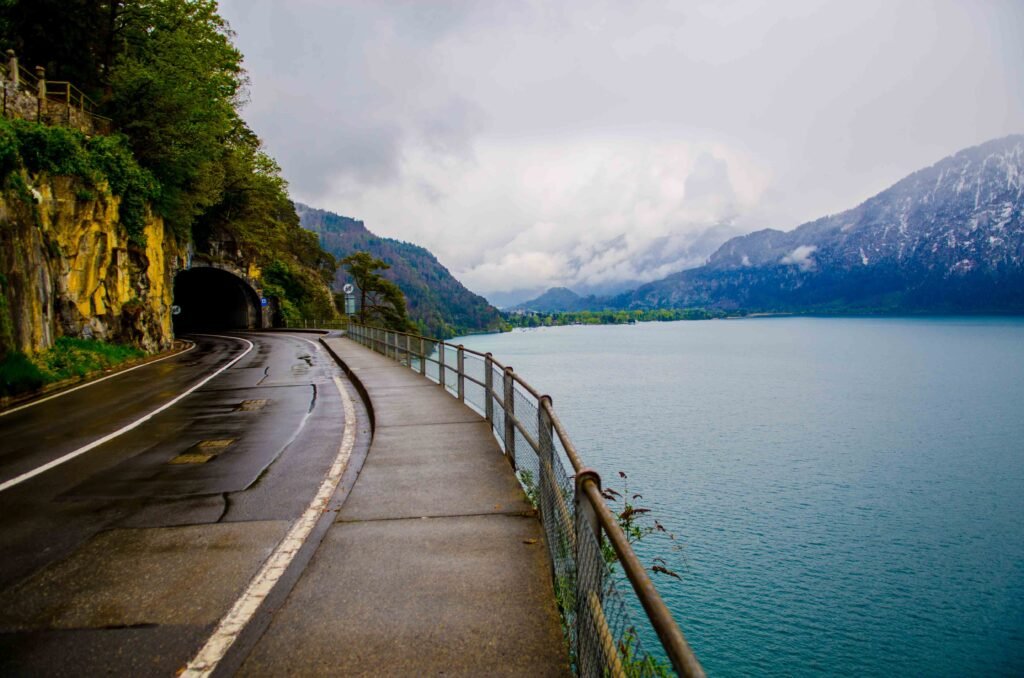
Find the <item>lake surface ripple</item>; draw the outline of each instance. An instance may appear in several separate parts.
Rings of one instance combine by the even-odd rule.
[[[639,549],[645,562],[662,555],[682,576],[681,583],[660,576],[656,581],[710,675],[1024,675],[1024,320],[995,318],[884,319],[761,318],[757,319],[554,328],[462,338],[468,348],[492,352],[542,392],[549,393],[586,463],[600,470],[606,484],[622,490],[616,471],[629,473],[629,487],[679,539],[650,538]]]

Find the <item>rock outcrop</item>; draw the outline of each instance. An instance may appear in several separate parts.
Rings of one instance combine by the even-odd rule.
[[[19,180],[6,182],[9,188],[0,193],[0,272],[0,349],[32,353],[50,346],[57,337],[65,335],[136,344],[149,352],[169,347],[173,338],[171,315],[174,273],[186,255],[158,217],[147,218],[141,239],[132,240],[119,222],[120,198],[88,187],[81,180],[65,176],[29,175],[22,173]]]

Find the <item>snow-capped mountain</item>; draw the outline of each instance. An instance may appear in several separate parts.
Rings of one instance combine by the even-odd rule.
[[[769,229],[734,238],[722,245],[701,268],[683,271],[615,298],[614,306],[649,307],[709,306],[728,309],[771,310],[935,311],[1024,311],[1024,135],[1014,135],[969,148],[911,175],[851,210],[812,221],[788,232]]]

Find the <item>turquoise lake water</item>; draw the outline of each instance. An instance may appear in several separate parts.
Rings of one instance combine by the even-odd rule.
[[[606,483],[621,490],[616,471],[629,473],[629,488],[679,540],[650,537],[639,550],[645,561],[662,554],[682,576],[681,583],[661,576],[655,580],[709,674],[720,676],[854,674],[876,676],[1024,675],[1024,320],[992,318],[868,319],[761,318],[757,319],[552,328],[462,338],[466,347],[492,352],[542,392],[550,394],[585,462],[601,471]]]

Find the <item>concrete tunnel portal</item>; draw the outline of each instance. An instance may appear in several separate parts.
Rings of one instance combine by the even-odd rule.
[[[174,280],[174,303],[179,309],[173,320],[175,334],[208,330],[255,329],[262,327],[261,299],[248,282],[228,271],[209,267],[195,267],[178,272]]]

